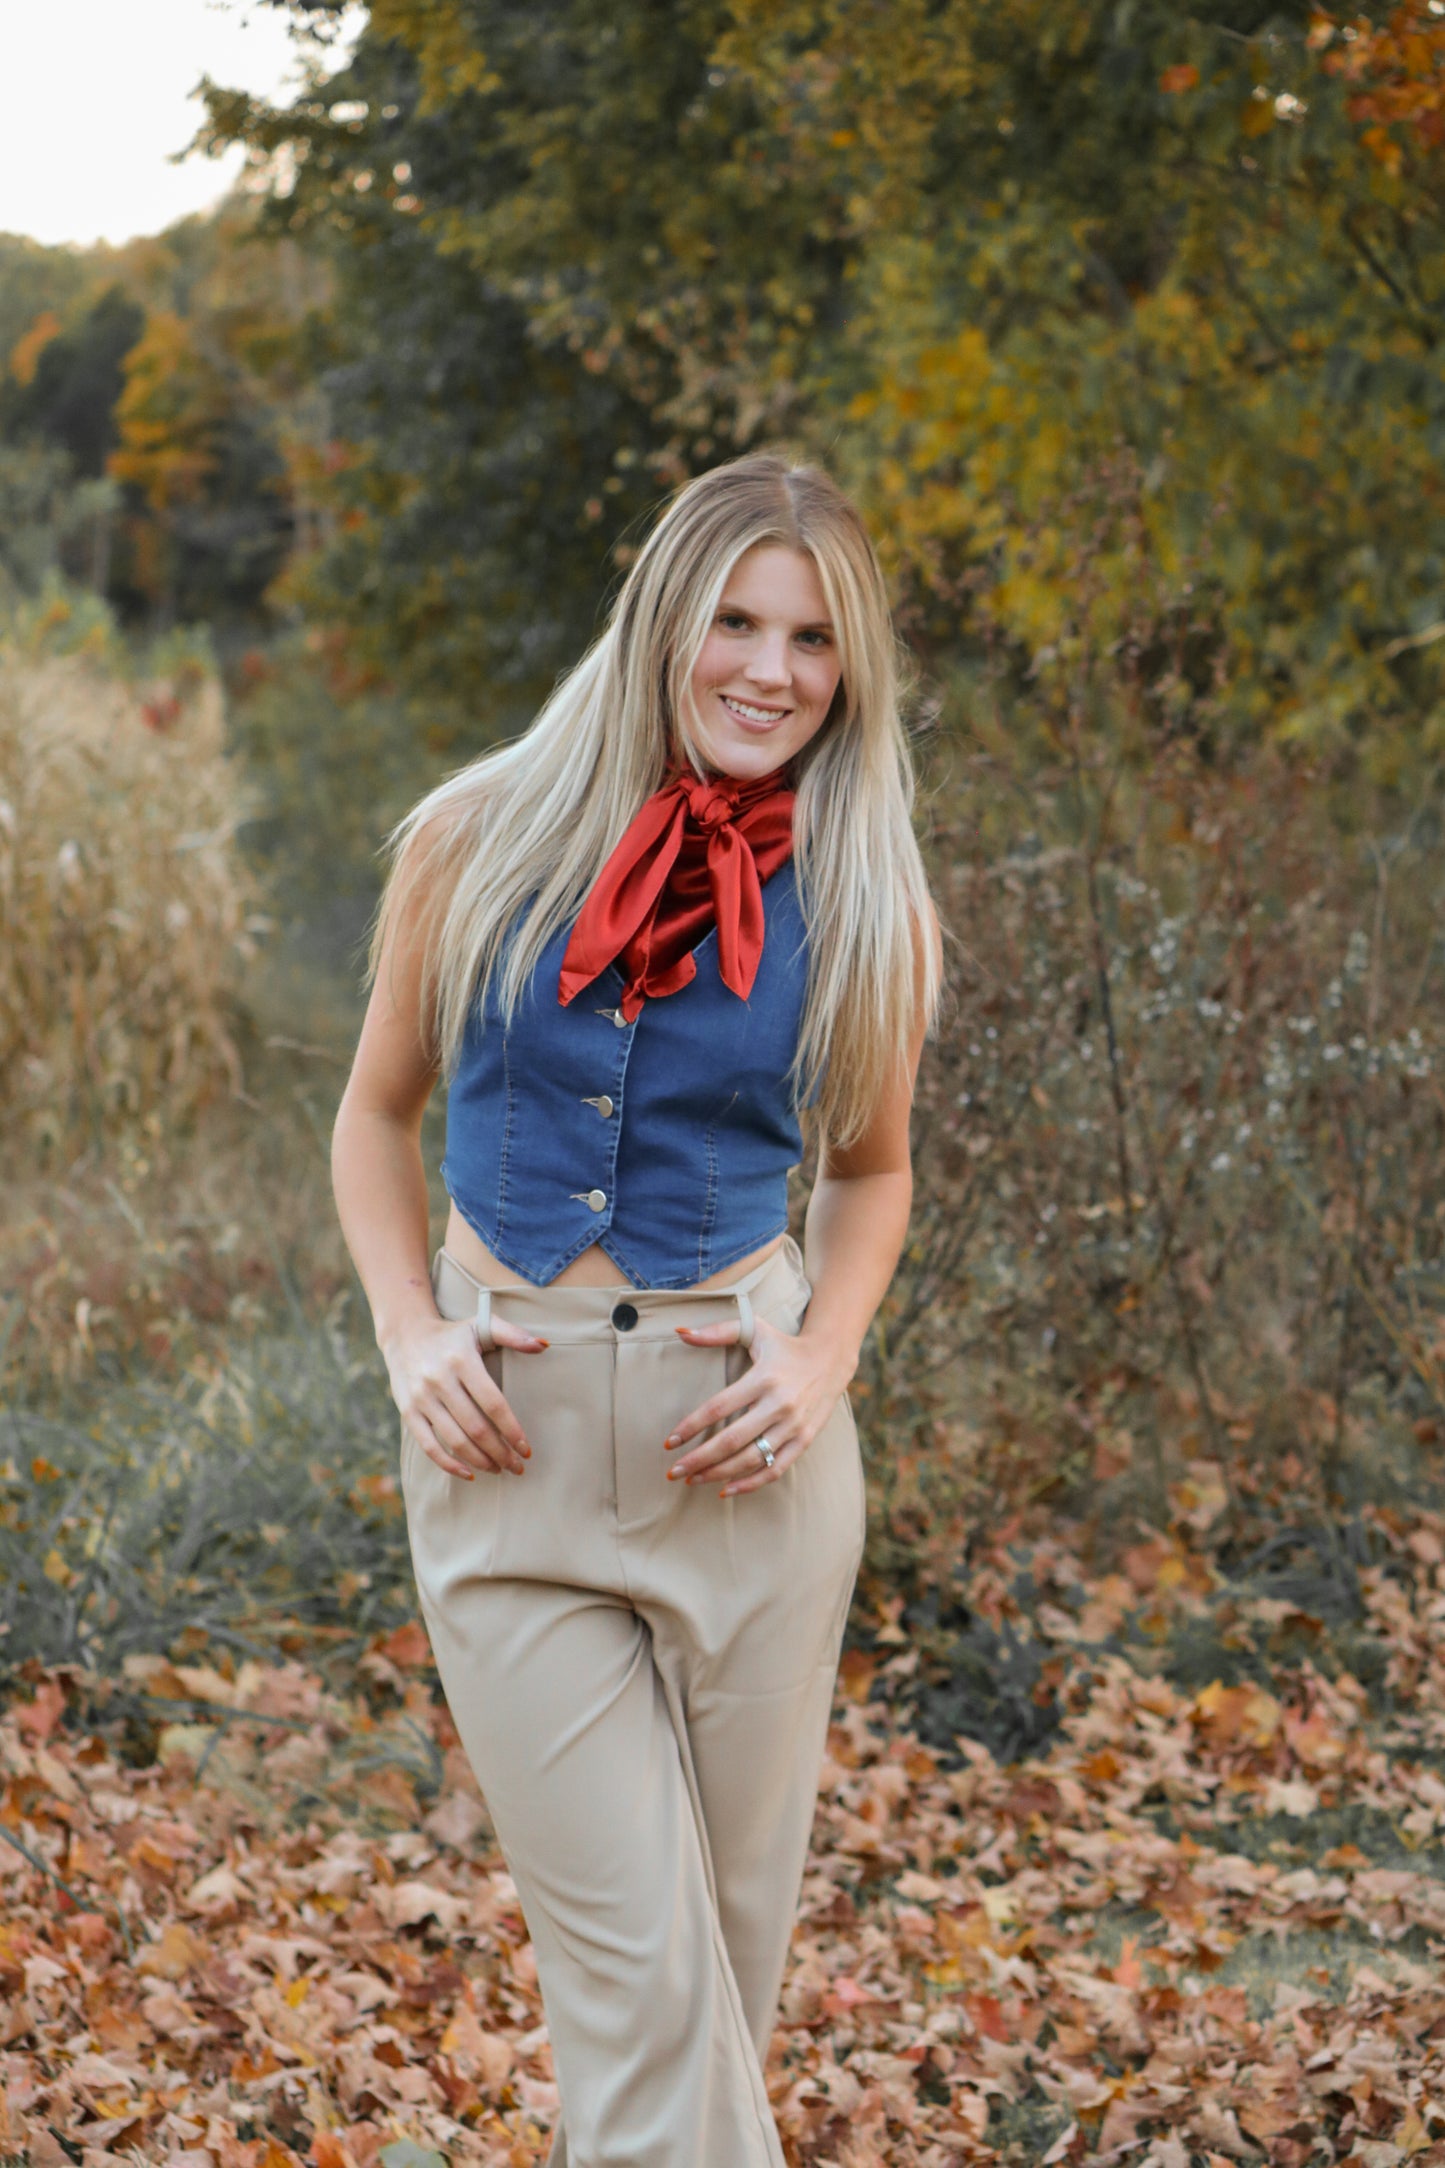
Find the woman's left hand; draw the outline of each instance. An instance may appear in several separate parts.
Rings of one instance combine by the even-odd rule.
[[[835,1344],[805,1330],[794,1336],[755,1316],[748,1371],[685,1417],[664,1443],[673,1452],[718,1421],[726,1426],[674,1462],[668,1471],[669,1480],[722,1483],[722,1497],[746,1493],[777,1479],[803,1454],[828,1419],[856,1369],[856,1361]],[[690,1346],[717,1347],[737,1344],[742,1332],[738,1320],[705,1326],[674,1328]],[[775,1456],[770,1466],[763,1462],[755,1441],[764,1436]]]

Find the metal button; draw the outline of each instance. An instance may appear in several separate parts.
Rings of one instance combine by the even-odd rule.
[[[590,1209],[595,1213],[599,1213],[605,1209],[607,1204],[607,1196],[602,1190],[594,1188],[587,1193],[585,1199]]]
[[[583,1103],[590,1104],[594,1106],[602,1118],[606,1119],[611,1117],[615,1110],[613,1100],[606,1094],[594,1097],[584,1096]]]
[[[620,1028],[625,1028],[627,1024],[628,1020],[622,1011],[620,1007],[613,1012],[613,1020],[615,1025]]]
[[[639,1320],[639,1312],[631,1303],[621,1302],[615,1306],[611,1314],[611,1321],[619,1331],[629,1331],[635,1327]]]

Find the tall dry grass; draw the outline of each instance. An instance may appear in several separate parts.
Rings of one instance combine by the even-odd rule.
[[[195,643],[176,641],[138,665],[102,612],[62,596],[0,626],[0,1318],[0,1381],[7,1396],[34,1404],[83,1380],[154,1369],[170,1377],[226,1360],[230,1341],[285,1319],[301,1301],[324,1311],[351,1279],[329,1201],[325,1142],[346,1059],[345,1007],[293,962],[278,969],[268,879],[245,848],[243,832],[264,792],[230,751],[219,681]]]
[[[185,1124],[220,1095],[245,1090],[235,1028],[237,977],[268,924],[235,837],[246,803],[225,749],[220,690],[212,676],[131,686],[82,655],[25,660],[14,641],[0,646],[0,1090],[10,1151],[19,1145],[50,1170],[155,1116],[160,1126]]]

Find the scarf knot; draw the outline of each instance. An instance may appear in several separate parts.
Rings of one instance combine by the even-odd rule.
[[[690,775],[682,780],[690,816],[704,831],[713,832],[733,820],[738,810],[736,789],[731,790],[713,780],[701,780]]]
[[[585,898],[562,959],[557,997],[564,1007],[609,964],[619,964],[626,984],[618,1007],[631,1022],[647,999],[665,998],[696,976],[695,948],[715,925],[722,982],[743,999],[750,995],[762,953],[764,929],[761,884],[791,855],[794,796],[782,767],[751,780],[720,776],[699,778],[689,766],[675,767],[634,816]]]

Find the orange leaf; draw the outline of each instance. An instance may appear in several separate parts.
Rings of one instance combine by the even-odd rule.
[[[826,2014],[836,2017],[844,2017],[852,2009],[876,1999],[868,1989],[862,1986],[850,1976],[843,1975],[834,1980],[822,1998],[822,2007]]]
[[[179,1922],[173,1921],[166,1926],[158,1940],[143,1946],[137,1958],[135,1968],[138,1973],[151,1975],[170,1980],[177,1980],[191,1970],[205,1952],[205,1943],[193,1930]]]
[[[426,1633],[419,1621],[413,1619],[405,1623],[380,1643],[378,1652],[393,1663],[403,1667],[419,1667],[431,1662],[431,1649]]]
[[[1112,1783],[1121,1773],[1123,1764],[1111,1748],[1104,1747],[1080,1764],[1080,1774],[1088,1783],[1102,1787]]]
[[[1190,91],[1198,85],[1200,79],[1198,67],[1191,63],[1182,63],[1169,66],[1163,70],[1159,78],[1159,88],[1170,95]]]
[[[844,1650],[839,1668],[839,1681],[842,1692],[848,1699],[858,1702],[866,1701],[879,1660],[875,1654],[855,1647]]]
[[[1009,2039],[1009,2031],[1004,2018],[1001,2004],[996,1997],[981,1993],[971,1993],[964,1996],[963,2004],[977,2031],[985,2037],[1001,2042]]]
[[[65,1707],[65,1694],[59,1683],[51,1679],[44,1679],[39,1686],[33,1702],[19,1705],[14,1712],[18,1725],[39,1743],[49,1738]]]
[[[1209,1735],[1210,1743],[1219,1748],[1240,1744],[1259,1747],[1268,1744],[1280,1729],[1283,1713],[1280,1705],[1272,1695],[1256,1687],[1226,1687],[1216,1679],[1197,1696],[1194,1705],[1194,1719]]]

